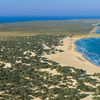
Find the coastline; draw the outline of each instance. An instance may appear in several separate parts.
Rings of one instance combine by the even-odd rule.
[[[64,52],[59,53],[58,51],[56,54],[48,55],[43,55],[48,59],[54,61],[58,63],[63,66],[69,66],[81,69],[86,70],[86,71],[88,74],[99,73],[100,71],[100,67],[95,65],[87,60],[88,59],[84,58],[83,54],[77,51],[76,52],[76,47],[75,43],[77,40],[85,38],[84,36],[80,37],[81,36],[78,36],[74,37],[68,37],[63,39],[63,46],[59,46],[55,47],[58,49],[62,49]]]
[[[99,24],[95,25],[95,27],[88,33],[91,34],[95,34],[99,27],[97,25]]]

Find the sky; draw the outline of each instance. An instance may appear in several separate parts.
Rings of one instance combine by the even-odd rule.
[[[100,16],[100,0],[0,0],[0,16]]]

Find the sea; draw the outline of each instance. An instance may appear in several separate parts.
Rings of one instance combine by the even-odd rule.
[[[81,39],[77,41],[75,42],[77,43],[75,43],[77,47],[76,50],[82,53],[84,57],[92,63],[98,66],[100,66],[100,38],[89,38],[85,39]]]
[[[96,25],[98,26],[97,32],[95,33],[100,34],[100,24]]]
[[[86,59],[90,61],[92,63],[98,66],[100,66],[100,38],[88,38],[84,39],[81,39],[77,41],[76,40],[76,44],[75,42],[77,48],[75,49],[78,51],[82,53]],[[100,17],[90,17],[92,16],[88,17],[80,17],[70,16],[68,17],[62,16],[58,17],[58,16],[53,17],[55,16],[51,17],[52,16],[48,17],[42,17],[44,16],[40,17],[27,17],[23,16],[25,17],[21,16],[23,17],[0,17],[0,24],[5,23],[11,23],[20,22],[35,21],[40,21],[55,20],[70,20],[85,19],[100,19]],[[100,34],[100,28],[98,28],[97,33],[98,34]],[[97,25],[100,27],[100,24]]]
[[[54,20],[71,20],[84,19],[100,19],[100,17],[96,16],[34,16],[36,17],[32,16],[5,16],[7,17],[3,16],[5,17],[0,17],[0,23],[10,23],[21,22],[34,21],[41,21]]]
[[[78,51],[82,53],[84,57],[92,63],[98,66],[100,66],[100,38],[99,37],[97,38],[91,38],[81,39],[77,41],[76,40],[76,44],[75,42],[77,48],[75,49]],[[98,28],[96,32],[98,34],[100,34],[100,24],[96,25],[98,26]]]

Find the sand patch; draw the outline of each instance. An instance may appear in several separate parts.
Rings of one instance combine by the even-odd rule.
[[[59,46],[55,47],[55,48],[63,50],[65,52],[61,52],[54,54],[49,55],[45,54],[44,56],[49,60],[55,61],[56,62],[63,66],[69,66],[77,68],[86,70],[88,74],[92,74],[95,73],[100,72],[100,67],[97,66],[91,63],[83,57],[83,55],[75,50],[76,48],[75,41],[83,37],[80,37],[76,36],[78,37],[73,37],[69,38],[69,37],[63,39],[63,46]]]

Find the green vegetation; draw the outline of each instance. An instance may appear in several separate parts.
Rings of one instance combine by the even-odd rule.
[[[95,100],[99,100],[100,92],[100,74],[96,73],[92,75],[87,75],[85,71],[81,69],[77,69],[73,67],[69,66],[61,66],[57,63],[49,60],[42,55],[47,54],[51,54],[56,53],[56,51],[62,52],[64,51],[55,49],[55,46],[62,45],[62,39],[66,36],[41,35],[36,35],[38,36],[24,37],[19,37],[2,40],[0,42],[0,99],[3,100],[29,100],[34,99],[38,97],[42,100],[79,100],[88,96],[89,96],[88,92],[89,93],[93,94],[93,99]],[[57,71],[57,74],[52,73],[53,69]],[[50,71],[47,70],[49,69]]]
[[[4,24],[0,25],[3,27],[0,27],[0,32],[5,32],[10,33],[8,32],[14,33],[11,35],[16,34],[13,32],[20,33],[20,35],[24,33],[24,35],[26,34],[30,34],[30,33],[34,34],[38,33],[39,34],[45,34],[56,35],[61,34],[74,35],[82,33],[80,34],[86,34],[90,32],[94,27],[92,24],[96,23],[98,21],[84,20],[66,20],[62,21],[43,21],[35,22],[37,21],[32,22],[28,22],[16,23]]]

